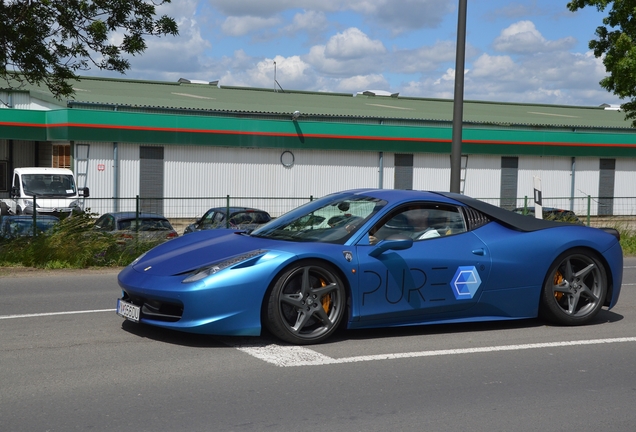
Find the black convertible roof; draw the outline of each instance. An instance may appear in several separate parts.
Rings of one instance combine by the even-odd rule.
[[[443,196],[455,200],[483,213],[502,224],[516,230],[528,232],[536,231],[544,229],[574,225],[566,222],[538,219],[534,217],[522,215],[461,194],[445,192],[437,192]]]

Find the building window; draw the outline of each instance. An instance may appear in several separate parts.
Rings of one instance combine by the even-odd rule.
[[[52,168],[71,168],[71,148],[70,144],[64,144],[60,145],[54,144],[52,147]]]

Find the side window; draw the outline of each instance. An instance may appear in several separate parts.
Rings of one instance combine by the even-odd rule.
[[[96,221],[95,225],[95,229],[101,231],[110,231],[114,230],[114,219],[109,215],[103,215]]]
[[[101,231],[106,231],[105,225],[107,217],[106,215],[102,215],[95,223],[94,229]]]
[[[388,215],[369,231],[370,244],[374,244],[393,235],[407,236],[417,241],[461,233],[466,231],[466,226],[463,218],[457,207],[443,204],[423,203],[399,208]]]
[[[107,217],[104,225],[105,225],[107,231],[114,231],[115,229],[115,218],[111,215],[107,215]]]

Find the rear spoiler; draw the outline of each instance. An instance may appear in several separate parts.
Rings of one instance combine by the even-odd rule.
[[[607,233],[613,235],[619,242],[620,240],[620,233],[617,229],[613,228],[605,227],[599,227],[598,229],[602,230]]]

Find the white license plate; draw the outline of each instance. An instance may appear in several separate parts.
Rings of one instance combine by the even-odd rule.
[[[139,322],[140,312],[140,307],[130,303],[124,301],[118,298],[117,303],[117,314],[127,319],[135,322]]]

